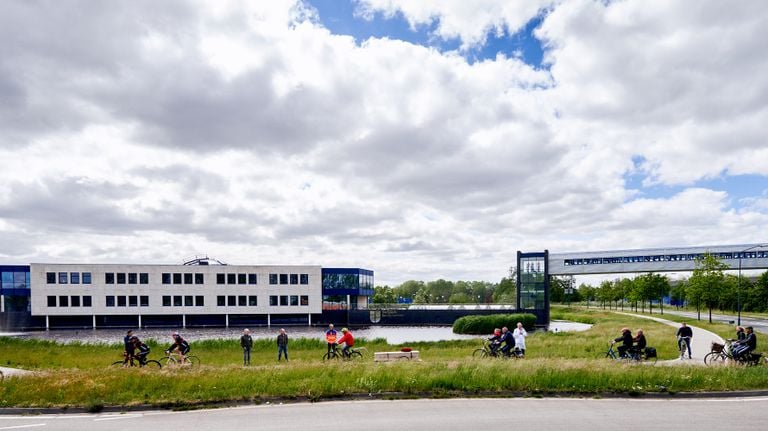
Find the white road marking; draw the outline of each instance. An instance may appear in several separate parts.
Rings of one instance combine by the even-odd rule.
[[[30,424],[13,426],[5,427],[0,427],[0,430],[18,429],[25,428],[35,427],[46,426],[46,424],[44,423],[41,423],[37,424]]]

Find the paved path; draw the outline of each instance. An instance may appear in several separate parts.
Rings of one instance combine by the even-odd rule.
[[[692,329],[693,335],[691,342],[692,360],[685,359],[685,360],[678,359],[671,361],[662,361],[658,363],[672,362],[675,363],[692,362],[698,364],[703,364],[703,359],[705,355],[711,351],[711,343],[715,342],[723,344],[724,340],[716,334],[710,331],[687,324]],[[680,323],[667,320],[659,317],[637,314],[621,312],[616,313],[630,316],[644,318],[678,328],[680,327]]]
[[[16,376],[20,376],[32,373],[31,371],[24,370],[12,368],[2,367],[0,367],[0,371],[4,377]]]
[[[752,316],[742,314],[741,319],[741,327],[752,326],[756,332],[764,333],[768,333],[768,319]],[[712,318],[713,322],[723,323],[732,325],[734,328],[734,336],[735,334],[735,326],[738,319],[737,315],[713,313]],[[685,317],[693,320],[697,318],[697,313],[694,311],[685,311],[665,308],[664,312],[667,313]],[[702,309],[701,320],[709,321],[708,311]]]
[[[768,406],[768,397],[714,399],[710,398],[679,399],[667,397],[661,399],[595,399],[561,398],[464,399],[374,401],[352,401],[253,406],[181,412],[156,411],[119,414],[92,414],[0,416],[0,429],[29,429],[70,431],[125,430],[209,430],[224,431],[263,430],[361,430],[368,431],[423,430],[458,431],[505,429],[536,430],[596,431],[703,430],[764,430]],[[738,414],[738,426],[734,427],[731,419]]]

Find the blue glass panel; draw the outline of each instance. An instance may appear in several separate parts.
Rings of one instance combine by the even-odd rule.
[[[11,284],[12,282],[13,284],[13,272],[2,272],[1,279],[4,284],[7,283]]]

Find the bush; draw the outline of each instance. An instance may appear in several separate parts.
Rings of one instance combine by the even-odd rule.
[[[505,314],[483,315],[473,315],[461,317],[454,322],[453,327],[453,332],[460,334],[487,334],[492,333],[495,328],[509,327],[510,330],[516,327],[517,322],[521,322],[527,330],[533,330],[536,320],[536,316],[531,314],[524,314]]]

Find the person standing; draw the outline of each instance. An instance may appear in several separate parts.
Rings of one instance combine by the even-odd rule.
[[[691,359],[691,340],[693,335],[692,328],[688,327],[686,322],[682,322],[680,327],[677,332],[678,342],[679,344],[682,340],[684,342],[688,352],[688,358]],[[681,353],[680,358],[683,359],[685,351],[681,349]]]
[[[513,336],[515,340],[515,345],[521,352],[524,357],[525,351],[526,347],[525,342],[525,338],[527,337],[527,333],[521,322],[518,322],[515,329],[513,331]]]
[[[240,339],[240,343],[243,350],[243,366],[250,365],[250,361],[251,353],[253,342],[252,337],[250,334],[250,330],[246,328],[243,332],[243,334]]]
[[[335,331],[333,324],[329,324],[329,329],[325,333],[325,338],[327,342],[328,354],[335,350],[337,338],[337,331]]]
[[[288,362],[288,355],[287,351],[288,339],[285,329],[281,328],[278,337],[277,335],[278,357],[278,361],[282,360],[280,356],[284,354],[286,362]]]
[[[133,358],[135,349],[134,345],[131,339],[133,335],[132,330],[128,330],[123,340],[124,342],[124,364],[126,364]]]

